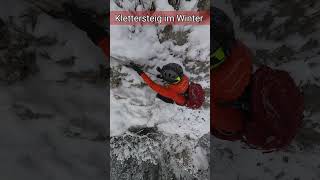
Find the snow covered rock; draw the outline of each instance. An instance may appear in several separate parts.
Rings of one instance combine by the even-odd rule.
[[[133,179],[137,180],[148,179],[199,179],[204,180],[209,179],[209,135],[210,124],[209,111],[209,53],[210,49],[209,26],[136,26],[111,26],[111,56],[122,57],[122,61],[111,57],[111,67],[112,71],[111,80],[111,120],[110,124],[111,134],[112,179]],[[138,74],[127,67],[123,66],[123,61],[133,61],[141,65],[150,77],[158,83],[163,83],[155,77],[157,73],[156,68],[169,63],[179,63],[183,68],[185,73],[191,80],[202,85],[206,91],[206,102],[202,109],[194,110],[172,104],[167,104],[156,98],[156,93],[146,86]],[[115,0],[113,4],[111,0],[111,10],[148,10],[153,7],[156,11],[167,10],[193,10],[197,8],[197,0],[185,1],[165,1],[161,0],[147,1],[127,1]]]

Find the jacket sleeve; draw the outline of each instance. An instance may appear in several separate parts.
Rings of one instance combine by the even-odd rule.
[[[158,84],[153,81],[144,73],[142,73],[141,76],[147,85],[153,90],[163,96],[172,99],[176,104],[183,105],[184,105],[186,100],[185,100],[184,96],[178,94],[174,91],[173,91],[169,88]]]

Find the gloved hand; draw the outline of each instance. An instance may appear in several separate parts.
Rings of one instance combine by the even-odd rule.
[[[156,69],[160,74],[162,70],[160,67],[157,67]]]
[[[101,41],[100,40],[108,36],[108,34],[106,30],[102,27],[95,23],[92,18],[89,14],[83,11],[74,4],[70,3],[64,3],[63,6],[65,10],[65,11],[69,13],[69,15],[68,15],[73,24],[75,25],[82,30],[86,32],[90,39],[96,44],[97,44]]]
[[[140,75],[143,73],[143,70],[136,64],[132,62],[130,62],[129,67],[130,67],[134,70]]]
[[[164,79],[163,78],[161,74],[158,74],[156,77],[160,79]]]

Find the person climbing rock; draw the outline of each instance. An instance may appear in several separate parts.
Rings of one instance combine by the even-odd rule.
[[[250,52],[246,46],[235,38],[234,33],[233,24],[229,17],[221,10],[214,7],[211,11],[211,55],[211,74],[210,78],[211,84],[211,132],[219,138],[230,140],[237,140],[241,139],[241,133],[244,128],[244,122],[246,118],[246,113],[234,105],[239,98],[241,97],[250,81],[252,60]]]
[[[231,141],[240,140],[246,143],[251,147],[258,149],[269,150],[279,150],[289,145],[297,133],[302,121],[303,115],[303,99],[298,87],[288,72],[272,69],[264,65],[259,67],[253,74],[252,69],[252,56],[250,50],[240,41],[235,38],[232,21],[223,11],[217,8],[213,7],[211,13],[211,48],[211,65],[212,65],[210,77],[211,83],[211,133],[218,138]]]
[[[204,92],[200,84],[190,83],[188,77],[184,74],[183,69],[179,64],[174,63],[170,63],[165,65],[161,68],[157,66],[157,70],[160,74],[156,76],[161,79],[165,82],[165,85],[161,85],[156,83],[137,65],[133,63],[130,63],[130,67],[136,71],[142,78],[147,85],[158,94],[156,97],[164,101],[164,102],[173,104],[174,103],[181,106],[186,106],[190,108],[195,109],[200,108],[204,101]]]
[[[157,97],[162,100],[168,103],[175,103],[178,105],[184,106],[187,102],[186,97],[186,93],[188,89],[189,85],[189,79],[185,74],[184,76],[183,70],[181,66],[175,63],[171,63],[166,65],[161,68],[157,66],[157,70],[160,74],[156,77],[163,79],[167,85],[161,85],[156,83],[152,80],[150,78],[147,74],[143,72],[141,68],[137,65],[133,63],[131,63],[131,67],[139,74],[147,85],[153,90],[157,93]]]
[[[133,63],[131,63],[131,67],[138,73],[149,86],[152,89],[158,93],[156,97],[162,100],[167,103],[174,103],[181,106],[186,106],[192,109],[196,109],[201,107],[204,101],[204,91],[201,85],[197,84],[198,83],[189,82],[189,78],[184,74],[181,66],[177,64],[173,63],[168,64],[162,67],[163,68],[158,67],[157,69],[160,74],[158,77],[162,79],[167,85],[160,85],[151,80],[141,69],[141,68]],[[82,30],[85,31],[90,39],[103,50],[108,59],[110,55],[109,44],[109,36],[108,31],[102,27],[96,24],[88,14],[84,12],[73,4],[68,3],[64,3],[63,6],[66,12],[68,12],[68,19],[70,19],[73,24]]]

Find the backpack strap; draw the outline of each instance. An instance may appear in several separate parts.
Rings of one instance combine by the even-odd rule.
[[[158,98],[163,101],[167,103],[173,104],[175,102],[171,99],[163,96],[158,93],[156,96]]]

